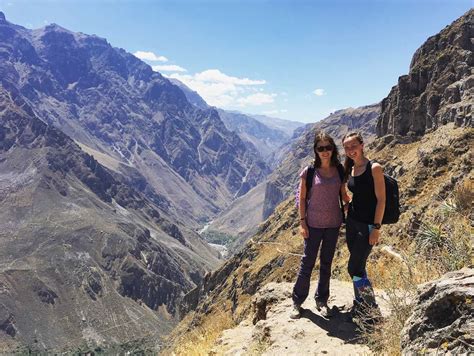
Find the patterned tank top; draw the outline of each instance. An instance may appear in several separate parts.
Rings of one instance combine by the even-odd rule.
[[[333,174],[331,178],[326,178],[320,175],[317,168],[315,171],[312,187],[310,193],[309,201],[306,212],[306,219],[308,226],[315,228],[334,228],[339,227],[342,223],[342,214],[339,202],[339,192],[341,188],[341,181],[336,167],[333,167]],[[308,167],[306,167],[300,174],[301,178],[306,179]]]

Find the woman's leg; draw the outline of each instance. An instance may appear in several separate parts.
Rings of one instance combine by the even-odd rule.
[[[318,286],[315,298],[318,302],[326,303],[329,297],[330,287],[331,267],[336,248],[338,237],[339,232],[339,228],[328,228],[324,229],[324,233],[322,237],[322,244],[320,258],[320,272]]]
[[[320,246],[323,229],[313,228],[309,227],[309,234],[308,238],[304,240],[304,255],[301,260],[300,270],[295,284],[293,290],[292,298],[295,305],[301,305],[305,300],[309,294],[310,280],[312,271],[317,257],[319,246]]]
[[[353,281],[355,297],[356,302],[365,304],[370,306],[376,305],[375,296],[370,281],[367,277],[366,268],[366,263],[369,255],[372,249],[372,245],[369,244],[369,229],[367,224],[356,221],[348,217],[346,225],[346,238],[350,254],[348,266],[348,271]]]

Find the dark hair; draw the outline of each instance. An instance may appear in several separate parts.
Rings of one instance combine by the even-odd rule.
[[[345,157],[344,166],[344,181],[347,181],[354,163],[354,161],[346,155]],[[352,137],[356,137],[360,144],[364,143],[363,142],[362,135],[358,132],[350,132],[352,133],[347,133],[342,139],[342,143],[343,145],[345,140]]]
[[[315,159],[314,164],[315,168],[319,168],[321,165],[321,160],[317,152],[317,146],[318,142],[323,141],[328,141],[333,147],[330,164],[332,165],[330,166],[336,166],[340,163],[338,150],[333,138],[324,132],[316,132],[314,140],[314,145],[313,147],[315,155]]]

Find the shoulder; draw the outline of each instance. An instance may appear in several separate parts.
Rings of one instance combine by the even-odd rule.
[[[383,166],[376,162],[372,162],[371,165],[371,170],[374,175],[383,175]]]
[[[309,170],[309,166],[306,166],[300,173],[300,175],[299,173],[300,178],[306,178],[308,170]]]

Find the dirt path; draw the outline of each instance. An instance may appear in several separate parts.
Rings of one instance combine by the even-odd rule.
[[[359,341],[354,323],[350,322],[348,312],[352,304],[353,290],[351,283],[331,280],[331,295],[328,305],[333,308],[334,314],[330,319],[326,319],[319,315],[313,298],[309,296],[303,306],[304,310],[300,319],[294,320],[289,318],[292,307],[291,293],[293,284],[289,283],[271,283],[263,287],[255,297],[255,301],[266,311],[266,320],[259,320],[254,326],[251,320],[245,320],[235,328],[224,331],[211,353],[215,355],[342,355],[362,355],[371,354],[369,348]],[[387,313],[387,308],[378,291],[378,302],[385,316]],[[317,283],[313,280],[311,287],[310,296],[314,295]]]

